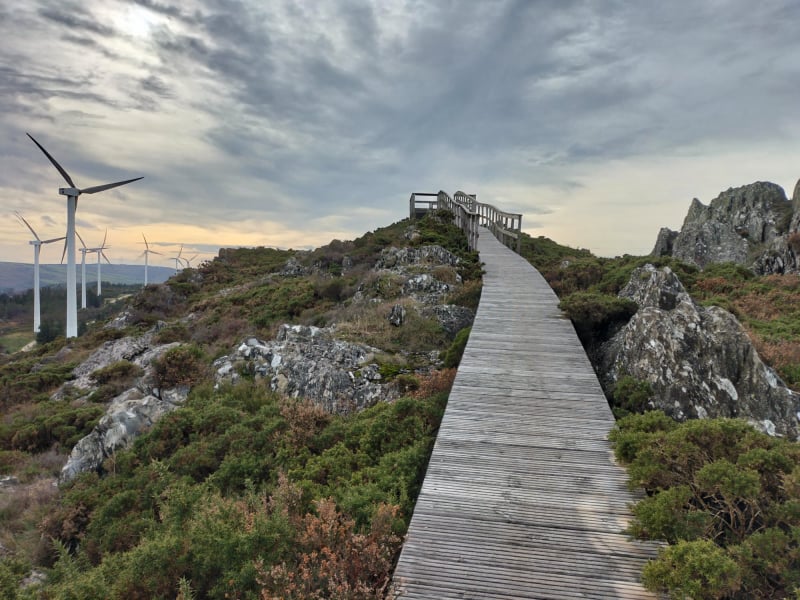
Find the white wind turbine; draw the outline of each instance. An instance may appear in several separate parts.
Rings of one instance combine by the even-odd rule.
[[[179,266],[183,260],[181,257],[183,248],[183,244],[181,244],[178,254],[174,257],[171,259],[175,261],[175,273],[177,274],[179,270]]]
[[[34,320],[33,329],[34,333],[38,333],[40,329],[41,316],[40,303],[40,289],[39,264],[40,250],[42,245],[66,239],[62,237],[45,240],[41,240],[32,227],[19,212],[15,212],[16,216],[24,223],[36,239],[28,242],[34,246]]]
[[[191,268],[191,261],[195,260],[198,256],[198,254],[196,254],[190,258],[186,258],[182,259],[184,263],[185,263],[187,268]]]
[[[148,286],[148,260],[149,254],[156,254],[161,255],[162,253],[149,249],[149,245],[143,233],[142,234],[146,248],[140,257],[144,256],[145,261],[144,280],[144,286]]]
[[[109,247],[106,246],[107,234],[107,229],[101,246],[93,248],[87,248],[87,252],[93,253],[97,253],[97,297],[101,298],[101,259],[105,259],[108,264],[112,264],[103,251]]]
[[[80,189],[76,187],[68,173],[60,165],[31,135],[26,134],[46,156],[69,185],[69,188],[59,188],[59,194],[67,196],[67,224],[66,241],[68,258],[67,269],[67,293],[66,338],[77,337],[77,309],[75,259],[75,217],[78,196],[82,194],[91,194],[107,190],[139,180],[144,177],[139,177],[127,180]]]

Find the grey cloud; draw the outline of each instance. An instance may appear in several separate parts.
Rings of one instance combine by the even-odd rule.
[[[102,23],[89,12],[74,4],[67,4],[65,8],[56,8],[54,7],[42,8],[38,11],[41,16],[55,23],[66,27],[71,28],[89,31],[102,36],[112,36],[115,34],[114,29]]]
[[[154,0],[133,0],[134,3],[150,10],[156,13],[169,17],[174,18],[186,23],[191,24],[195,23],[199,19],[197,14],[192,15],[183,11],[181,8],[175,5],[161,3]]]
[[[147,77],[140,80],[139,83],[142,90],[152,93],[162,98],[171,98],[173,95],[169,87],[163,79],[155,75],[152,74]]]

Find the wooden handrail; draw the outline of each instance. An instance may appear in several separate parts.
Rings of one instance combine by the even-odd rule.
[[[478,227],[483,226],[490,230],[498,240],[508,247],[520,254],[521,248],[521,228],[522,214],[505,212],[498,209],[492,205],[478,202],[475,195],[457,191],[452,199],[444,190],[437,193],[412,193],[410,199],[410,217],[414,219],[430,210],[439,209],[447,209],[454,214],[455,224],[461,228],[467,237],[470,249],[474,251],[477,247]],[[430,200],[433,196],[437,200]]]

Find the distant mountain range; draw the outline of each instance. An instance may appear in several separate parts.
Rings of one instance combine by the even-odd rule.
[[[24,263],[0,262],[0,293],[12,294],[22,292],[33,287],[33,265]],[[144,278],[144,265],[103,264],[101,270],[101,281],[113,284],[143,284]],[[40,264],[40,282],[42,287],[66,285],[67,266],[60,264]],[[168,267],[148,266],[148,283],[162,283],[175,274],[175,270]],[[86,266],[87,284],[96,285],[96,263]],[[79,265],[76,279],[80,282],[81,270]]]

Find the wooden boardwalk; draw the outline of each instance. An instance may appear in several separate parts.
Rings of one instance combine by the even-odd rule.
[[[557,308],[558,299],[544,279],[531,265],[482,229],[477,246],[485,268],[482,297],[469,341],[460,365],[395,574],[392,599],[548,599],[655,598],[638,583],[643,562],[656,555],[656,545],[629,540],[622,532],[629,519],[628,504],[634,499],[626,486],[626,471],[615,464],[606,436],[615,423],[598,381],[570,321]]]

